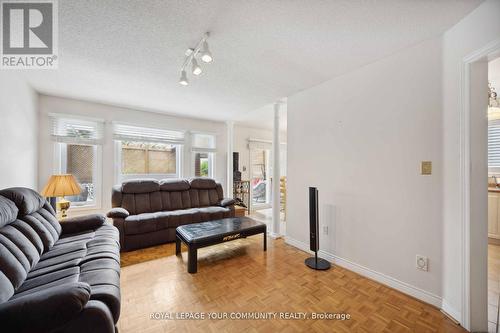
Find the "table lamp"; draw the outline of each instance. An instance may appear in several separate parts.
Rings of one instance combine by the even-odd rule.
[[[69,208],[71,203],[63,197],[68,196],[77,195],[81,193],[81,189],[77,182],[75,178],[72,174],[62,174],[60,175],[52,175],[44,188],[41,193],[44,197],[61,197],[58,203],[62,214],[63,218],[67,217],[67,211]]]

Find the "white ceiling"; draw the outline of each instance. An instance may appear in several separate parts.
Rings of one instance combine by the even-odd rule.
[[[438,1],[392,0],[369,1],[353,0],[322,1],[318,0],[219,0],[205,1],[183,0],[156,1],[94,0],[59,0],[59,69],[54,71],[25,71],[26,75],[34,88],[43,93],[188,116],[219,120],[240,119],[247,113],[287,96],[374,61],[420,41],[439,35],[476,7],[481,0],[442,0]],[[177,83],[185,49],[195,45],[206,30],[212,32],[209,42],[215,60],[213,64],[204,66],[205,72],[198,78],[190,78],[190,86],[184,87]]]

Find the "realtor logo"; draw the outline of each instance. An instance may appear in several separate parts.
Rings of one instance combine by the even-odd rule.
[[[1,64],[0,68],[5,69],[52,69],[57,68],[57,4],[56,0],[33,0],[29,1],[5,1],[1,2],[1,17],[2,21]]]

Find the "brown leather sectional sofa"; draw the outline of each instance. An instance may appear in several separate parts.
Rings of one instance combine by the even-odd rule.
[[[214,180],[209,178],[194,178],[189,180],[132,180],[113,187],[112,196],[112,209],[108,214],[119,231],[120,235],[121,250],[126,251],[175,241],[175,230],[176,226],[219,219],[229,217],[234,217],[234,199],[224,199],[222,186]]]

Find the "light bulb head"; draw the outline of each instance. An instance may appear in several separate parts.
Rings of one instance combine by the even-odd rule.
[[[202,73],[202,68],[198,65],[197,61],[193,56],[192,61],[192,72],[193,74],[198,76],[199,75]]]
[[[189,82],[188,81],[187,76],[185,70],[182,70],[181,72],[181,76],[179,80],[179,84],[184,85],[182,86],[187,86]]]
[[[208,44],[205,40],[203,43],[203,48],[201,54],[201,60],[206,63],[209,63],[213,61],[213,58],[208,46]]]

